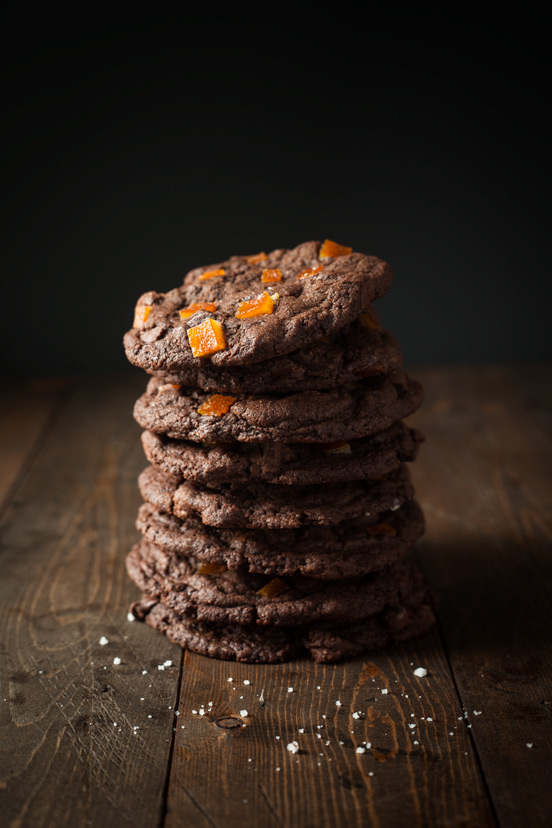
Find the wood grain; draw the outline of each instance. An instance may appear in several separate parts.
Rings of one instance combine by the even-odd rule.
[[[413,476],[429,526],[419,549],[428,578],[441,595],[440,620],[446,650],[498,819],[501,826],[550,825],[552,818],[552,533],[551,439],[552,385],[549,368],[463,368],[419,371],[426,390],[426,403],[416,418],[428,437]]]
[[[128,603],[134,593],[123,568],[124,555],[135,535],[133,523],[139,500],[135,484],[136,471],[143,464],[138,431],[131,421],[131,405],[139,387],[135,382],[87,383],[74,393],[10,506],[2,526],[3,575],[0,590],[2,666],[0,697],[1,819],[3,825],[24,826],[153,825],[160,817],[168,760],[181,655],[178,648],[126,618]],[[156,665],[171,657],[175,666],[159,671]],[[98,642],[103,635],[110,641],[103,647]],[[117,666],[112,662],[116,656],[123,662]]]
[[[317,665],[303,659],[277,666],[225,663],[186,653],[179,705],[180,714],[168,795],[167,828],[185,825],[218,826],[381,826],[449,825],[478,827],[494,825],[468,731],[458,719],[462,712],[437,633],[413,644],[339,665]],[[429,676],[420,680],[412,672],[419,664],[427,667]],[[286,745],[297,740],[301,752],[288,753]],[[362,755],[355,750],[367,740],[372,746]],[[193,714],[204,704],[205,715]]]
[[[22,476],[40,447],[41,439],[46,433],[62,403],[70,384],[65,379],[53,380],[47,379],[26,382],[9,380],[4,381],[1,395],[0,412],[0,515],[3,511],[18,481]]]
[[[427,401],[414,420],[428,435],[412,474],[429,524],[418,553],[429,580],[440,595],[439,628],[422,640],[340,665],[316,665],[301,659],[284,665],[238,665],[186,654],[144,625],[127,622],[127,605],[137,595],[124,570],[124,556],[137,535],[133,523],[139,503],[135,477],[145,463],[130,412],[144,379],[81,381],[60,407],[58,390],[42,405],[13,401],[4,425],[5,476],[8,505],[1,525],[0,640],[0,823],[15,828],[61,826],[269,826],[322,826],[506,826],[547,825],[552,811],[549,780],[552,754],[551,639],[552,613],[550,383],[546,369],[455,368],[414,370],[427,387]],[[9,439],[19,429],[26,449],[14,454]],[[297,739],[300,752],[288,753],[286,745]],[[416,666],[427,667],[427,677],[415,678]],[[364,754],[355,751],[365,740],[371,744]]]

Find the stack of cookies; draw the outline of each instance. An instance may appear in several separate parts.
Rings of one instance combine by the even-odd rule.
[[[185,648],[214,657],[252,662],[279,662],[306,653],[321,662],[334,661],[421,634],[434,623],[431,597],[418,568],[405,555],[424,531],[406,463],[415,460],[422,435],[402,422],[422,403],[422,387],[401,371],[401,353],[394,336],[382,329],[372,303],[390,288],[392,273],[387,263],[326,240],[249,256],[234,256],[225,262],[191,271],[181,286],[165,294],[149,292],[138,300],[133,328],[124,336],[127,358],[152,376],[134,408],[149,466],[138,477],[143,501],[136,523],[143,536],[127,557],[128,573],[144,594],[133,607],[134,614]]]

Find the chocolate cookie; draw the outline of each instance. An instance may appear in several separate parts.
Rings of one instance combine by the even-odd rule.
[[[135,616],[166,635],[170,639],[186,649],[211,657],[253,663],[275,663],[306,655],[318,662],[334,662],[373,650],[381,649],[396,642],[402,642],[426,632],[433,626],[435,619],[432,603],[432,596],[425,586],[419,573],[414,573],[410,594],[395,603],[386,605],[381,612],[357,622],[315,624],[300,628],[246,626],[209,623],[181,615],[147,594],[131,608]]]
[[[255,574],[287,576],[299,574],[320,579],[337,579],[359,577],[381,569],[393,563],[420,538],[424,530],[424,520],[421,510],[415,501],[408,501],[400,508],[372,517],[364,516],[356,520],[342,522],[334,526],[309,526],[294,530],[221,530],[205,526],[197,517],[187,516],[184,520],[159,511],[146,503],[139,510],[136,526],[149,542],[177,555],[196,558],[200,562],[224,566],[230,570]]]
[[[378,480],[314,486],[288,486],[260,483],[224,485],[215,490],[186,481],[181,482],[156,466],[149,466],[139,475],[138,484],[143,498],[162,512],[171,513],[181,518],[194,513],[199,515],[204,524],[224,528],[273,529],[296,528],[305,525],[329,525],[358,518],[364,515],[376,515],[400,505],[413,497],[413,489],[407,467],[403,465]]]
[[[326,391],[309,391],[283,395],[246,395],[227,398],[223,407],[227,412],[220,415],[198,413],[211,398],[206,393],[191,389],[176,390],[154,378],[149,381],[146,393],[139,398],[134,407],[134,417],[143,428],[178,439],[187,439],[198,442],[226,442],[235,440],[243,442],[288,442],[293,443],[316,442],[327,443],[340,440],[355,440],[386,429],[394,422],[410,415],[419,407],[423,396],[421,385],[400,371],[388,377],[368,379],[346,386]]]
[[[256,262],[245,256],[235,256],[225,262],[193,270],[186,276],[183,286],[164,294],[150,292],[139,298],[134,327],[124,336],[125,351],[130,362],[149,371],[184,371],[196,361],[188,337],[188,330],[198,326],[207,319],[214,319],[220,327],[220,349],[208,355],[215,366],[250,365],[299,350],[321,338],[338,331],[354,320],[358,314],[369,310],[370,303],[389,290],[392,278],[391,269],[384,261],[360,253],[326,256],[319,242],[306,242],[291,250],[273,250],[264,260]],[[241,313],[249,313],[242,304],[263,295],[270,297],[262,315],[236,317]],[[192,312],[197,304],[208,307]],[[267,278],[279,280],[267,282]]]
[[[150,431],[142,432],[142,443],[147,460],[169,473],[203,485],[216,486],[225,483],[247,483],[253,480],[276,484],[301,485],[340,482],[372,478],[389,473],[402,462],[412,462],[416,458],[423,436],[418,430],[409,428],[399,421],[386,430],[362,439],[325,446],[320,444],[249,443],[201,444],[183,440],[174,440]]]
[[[142,540],[133,547],[127,558],[127,570],[131,578],[140,589],[176,611],[180,615],[189,615],[197,619],[218,623],[253,624],[279,626],[311,624],[318,621],[355,620],[362,619],[381,611],[386,603],[395,602],[399,596],[408,594],[412,567],[402,562],[359,579],[323,580],[297,575],[284,579],[225,570],[214,574],[203,571],[215,569],[213,565],[203,564],[196,559],[182,557]]]
[[[261,362],[253,369],[249,366],[220,367],[212,364],[208,358],[197,358],[193,364],[163,372],[149,370],[166,383],[198,387],[204,390],[227,393],[268,393],[326,389],[365,377],[392,373],[400,368],[402,359],[399,343],[390,332],[381,330],[375,313],[372,309],[369,315],[364,315],[338,333],[306,345],[299,350]],[[378,327],[368,329],[366,322]]]

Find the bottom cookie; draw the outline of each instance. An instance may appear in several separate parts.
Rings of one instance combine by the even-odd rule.
[[[421,581],[419,589],[401,604],[388,605],[381,612],[362,621],[337,625],[319,624],[307,627],[272,627],[221,625],[198,621],[179,615],[163,604],[144,594],[141,600],[130,606],[134,616],[166,635],[171,640],[186,649],[210,657],[252,663],[275,663],[306,655],[320,663],[335,662],[413,638],[428,631],[435,622],[432,594]]]

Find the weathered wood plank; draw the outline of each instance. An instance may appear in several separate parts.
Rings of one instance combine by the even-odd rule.
[[[1,393],[0,414],[0,514],[2,513],[18,480],[28,466],[40,445],[40,440],[70,384],[64,379],[59,380],[40,380],[28,382],[5,382]]]
[[[552,814],[552,513],[551,372],[545,368],[449,368],[419,372],[426,387],[426,403],[416,419],[428,436],[413,474],[429,526],[419,550],[429,579],[441,595],[440,622],[454,675],[500,824],[504,827],[550,825]]]
[[[132,381],[83,383],[70,399],[8,509],[2,527],[2,579],[0,587],[1,648],[0,703],[0,781],[2,825],[19,826],[84,826],[93,825],[150,826],[160,819],[181,656],[179,649],[139,624],[127,622],[127,606],[135,592],[124,571],[124,555],[136,535],[133,525],[139,501],[135,478],[143,463],[138,431],[131,419],[132,402],[144,382]],[[160,672],[158,664],[172,658],[173,665]],[[98,642],[103,635],[110,641],[105,647]]]
[[[183,825],[221,826],[344,826],[489,826],[494,823],[468,731],[462,720],[462,712],[437,632],[422,640],[341,665],[317,665],[303,660],[281,665],[247,665],[209,660],[189,653],[185,657],[175,744],[168,794],[166,828],[177,828]],[[427,667],[428,677],[420,679],[412,674],[416,666]],[[295,755],[285,750],[288,743],[297,740],[301,751]],[[364,753],[355,752],[367,740],[372,746]]]

